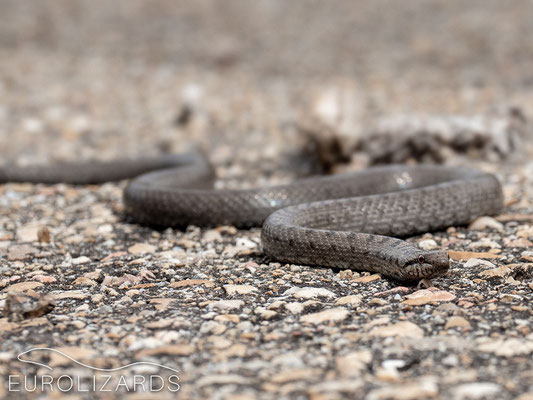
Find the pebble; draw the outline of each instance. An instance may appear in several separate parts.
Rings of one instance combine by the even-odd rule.
[[[40,223],[33,222],[22,226],[17,229],[16,234],[17,239],[21,242],[33,242],[38,241],[38,232],[41,226]]]
[[[23,292],[27,291],[43,286],[43,283],[32,281],[26,281],[28,282],[23,282],[12,284],[8,286],[2,291],[9,291],[7,292],[15,291],[19,291]]]
[[[300,317],[300,321],[304,323],[321,324],[325,322],[332,322],[341,321],[347,318],[350,314],[348,310],[343,308],[334,308],[316,313],[308,314]]]
[[[445,302],[454,300],[456,297],[453,293],[442,290],[434,289],[423,289],[415,292],[409,295],[405,296],[407,300],[404,300],[403,303],[406,304],[416,306],[424,305],[429,303],[438,302]]]
[[[516,235],[518,237],[528,239],[533,239],[533,226],[529,225],[525,225],[517,228]]]
[[[244,295],[251,294],[258,291],[257,290],[254,286],[248,285],[231,285],[227,284],[229,285],[224,285],[223,287],[226,292],[227,296],[238,295]]]
[[[373,275],[368,275],[354,278],[352,281],[355,282],[364,283],[368,283],[381,279],[381,275],[377,274],[371,274]]]
[[[520,256],[523,260],[533,262],[533,251],[523,251]]]
[[[446,322],[444,329],[459,328],[461,328],[463,331],[472,329],[471,328],[471,324],[465,318],[458,316],[451,316]]]
[[[476,258],[471,258],[466,261],[463,266],[465,268],[472,268],[482,266],[486,268],[494,268],[497,266],[495,265],[489,261]]]
[[[128,248],[128,252],[134,255],[141,255],[150,254],[156,251],[156,246],[144,243],[138,243]]]
[[[500,243],[497,242],[488,238],[481,238],[480,240],[476,241],[474,241],[468,245],[468,248],[473,250],[484,249],[500,249],[501,247]]]
[[[516,338],[504,339],[479,339],[478,349],[483,352],[493,353],[497,356],[504,357],[511,357],[519,355],[523,355],[527,356],[533,354],[533,337],[529,339],[520,339]]]
[[[288,290],[284,293],[284,296],[291,296],[295,298],[302,299],[310,299],[320,297],[333,298],[338,296],[336,294],[324,288],[314,287],[304,287],[302,288],[296,287]]]
[[[502,278],[506,277],[514,273],[514,271],[521,271],[526,274],[533,269],[533,263],[518,263],[516,264],[509,264],[496,268],[494,268],[480,272],[480,276],[487,278],[496,278],[494,277]]]
[[[160,319],[160,320],[148,323],[147,322],[144,326],[149,329],[161,329],[170,327],[172,325],[173,321],[172,319]]]
[[[208,305],[209,310],[228,311],[237,310],[243,307],[245,303],[241,300],[219,300],[217,301],[212,303]]]
[[[528,240],[523,238],[515,239],[507,238],[503,238],[503,242],[506,247],[515,248],[529,248],[533,247],[533,243],[532,242]]]
[[[78,278],[72,282],[73,285],[92,286],[97,286],[98,284],[97,282],[89,278],[85,277],[80,277]]]
[[[208,242],[213,242],[220,241],[222,240],[222,236],[220,232],[219,231],[214,229],[210,229],[205,232],[203,236],[203,239]]]
[[[360,380],[354,380],[352,379],[348,381],[327,381],[314,384],[309,387],[308,391],[312,397],[310,398],[315,398],[319,399],[324,398],[333,397],[335,393],[338,393],[355,395],[361,392],[361,389],[364,383]]]
[[[89,297],[90,295],[87,291],[75,290],[72,290],[68,291],[56,291],[52,292],[52,293],[56,299],[84,299]]]
[[[96,303],[100,303],[105,298],[103,294],[98,293],[91,296],[91,302]]]
[[[407,321],[401,321],[394,324],[387,325],[383,326],[378,326],[374,328],[370,331],[370,336],[391,337],[398,336],[405,337],[420,338],[424,337],[424,331],[417,325],[411,322]]]
[[[38,229],[37,234],[37,240],[42,243],[50,243],[51,241],[51,234],[49,229],[45,226],[42,226]]]
[[[378,292],[374,294],[374,297],[386,297],[392,294],[405,294],[410,292],[410,288],[403,286],[398,286],[394,288],[389,290]]]
[[[258,307],[253,311],[262,318],[266,320],[269,320],[273,318],[278,315],[278,313],[272,310],[268,310],[262,307]]]
[[[435,379],[422,378],[417,382],[392,385],[371,390],[364,399],[367,400],[415,400],[423,398],[436,398],[439,392],[438,387],[434,380]]]
[[[496,254],[488,252],[477,252],[457,251],[449,250],[447,251],[449,256],[452,260],[461,261],[465,261],[474,258],[486,258],[490,259],[495,258],[500,258],[500,256]]]
[[[21,244],[23,245],[13,245],[8,248],[8,253],[7,257],[9,261],[25,260],[30,256],[35,254],[39,251],[33,247],[29,245]]]
[[[451,367],[457,367],[459,364],[459,359],[456,355],[452,354],[449,355],[442,359],[443,366],[444,365]]]
[[[179,281],[170,284],[170,287],[174,288],[178,288],[185,287],[202,285],[206,287],[210,288],[214,287],[214,283],[212,281],[204,279],[188,279]]]
[[[320,374],[320,370],[314,369],[304,368],[298,369],[286,370],[275,375],[270,378],[270,381],[276,384],[282,384],[293,381],[298,381],[304,378],[308,379],[309,378],[314,379]]]
[[[485,216],[475,219],[468,227],[469,230],[476,230],[493,229],[499,232],[502,232],[504,228],[503,224],[491,217]]]
[[[231,346],[232,342],[232,341],[229,340],[220,336],[211,336],[209,339],[210,344],[216,349],[218,350],[223,349],[225,349]]]
[[[353,352],[343,355],[336,357],[336,368],[338,373],[341,377],[348,378],[354,378],[359,376],[368,366],[372,360],[372,353],[368,350],[363,350],[361,351]]]
[[[227,327],[223,324],[215,321],[206,321],[201,325],[200,329],[200,333],[205,334],[219,335],[225,332]]]
[[[294,369],[303,368],[305,365],[301,352],[293,351],[287,353],[283,353],[272,358],[271,363],[278,368],[282,367],[285,368],[289,368]]]
[[[149,348],[142,350],[138,351],[135,355],[139,360],[146,357],[153,357],[159,355],[184,356],[188,356],[192,354],[195,350],[195,346],[188,344],[169,345],[159,346],[156,345],[161,341],[157,340],[152,341],[153,345],[148,342],[149,339],[143,339],[146,341],[142,344]],[[129,350],[136,350],[136,346],[131,346]]]
[[[217,315],[213,318],[216,320],[220,322],[229,322],[234,323],[236,324],[240,322],[240,318],[238,315],[234,314],[227,314],[223,315]]]
[[[258,245],[258,243],[246,238],[237,238],[236,245],[239,247],[245,247],[249,249],[255,249]]]
[[[418,247],[422,249],[427,251],[434,250],[439,248],[439,246],[435,240],[431,239],[425,239],[423,240],[422,240],[417,243]]]
[[[37,274],[39,275],[34,275],[32,278],[35,280],[44,284],[49,283],[53,283],[57,281],[57,280],[55,277],[47,275]]]
[[[471,400],[491,398],[496,398],[497,394],[501,392],[502,388],[499,384],[488,382],[476,382],[474,383],[468,383],[460,385],[452,389],[453,394],[455,399],[460,400]]]
[[[285,308],[290,312],[293,314],[299,314],[303,312],[304,308],[305,307],[303,303],[295,302],[291,302],[293,303],[289,303],[285,304]]]
[[[335,304],[338,305],[344,305],[349,304],[353,306],[357,306],[361,304],[362,300],[362,299],[361,295],[348,295],[350,296],[345,296],[340,298],[336,300]]]
[[[353,278],[354,274],[352,270],[348,269],[347,269],[339,272],[338,275],[340,279],[344,279],[348,280]]]
[[[82,257],[78,257],[71,260],[71,263],[74,265],[78,265],[85,264],[91,262],[91,260],[90,258],[85,256],[80,256]]]

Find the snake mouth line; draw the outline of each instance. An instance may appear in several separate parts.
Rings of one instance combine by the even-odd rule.
[[[405,277],[412,277],[411,281],[416,281],[421,279],[421,276],[426,279],[430,279],[439,277],[444,275],[449,271],[449,266],[436,266],[429,264],[422,265],[409,265],[405,267]]]

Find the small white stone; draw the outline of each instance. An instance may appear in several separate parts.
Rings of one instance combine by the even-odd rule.
[[[255,249],[258,245],[257,243],[245,238],[238,238],[236,242],[236,245],[239,247],[244,247],[248,249]]]
[[[138,243],[128,248],[128,251],[132,254],[137,255],[141,255],[149,253],[153,253],[156,249],[156,246],[144,243]]]
[[[285,368],[302,368],[305,366],[305,362],[302,359],[302,355],[299,353],[294,351],[290,352],[283,354],[283,353],[272,358],[271,364],[277,366],[282,366]]]
[[[257,291],[257,288],[253,286],[249,285],[235,285],[230,284],[222,286],[224,289],[229,296],[237,294],[251,294]]]
[[[40,225],[34,223],[30,223],[25,225],[18,228],[16,232],[16,235],[20,242],[33,242],[38,240],[38,231],[40,227]]]
[[[473,242],[468,245],[468,248],[473,250],[480,249],[488,248],[493,249],[497,249],[502,248],[500,244],[488,238],[482,238],[478,241]]]
[[[496,398],[495,395],[501,391],[501,386],[495,383],[487,382],[477,382],[464,384],[458,386],[453,389],[454,396],[453,397],[458,400],[464,400],[468,399],[471,400],[487,398]]]
[[[403,337],[422,338],[424,335],[424,331],[418,325],[408,321],[401,321],[394,324],[383,326],[379,326],[372,329],[369,336],[390,337],[399,336]]]
[[[34,133],[39,133],[43,130],[44,126],[43,122],[39,119],[35,118],[26,118],[23,122],[23,127],[26,132],[36,134]]]
[[[406,364],[404,360],[396,359],[390,359],[388,360],[384,360],[381,365],[383,369],[389,370],[393,370],[395,371],[399,369],[399,368],[403,368]]]
[[[491,339],[483,342],[479,345],[478,349],[483,352],[492,353],[498,356],[503,357],[512,357],[520,355],[526,355],[533,353],[533,340],[529,340],[529,341],[516,338],[511,338],[506,340],[502,339],[498,339],[494,340]]]
[[[208,242],[210,242],[221,241],[222,239],[220,232],[214,229],[213,229],[206,231],[203,236],[203,239]]]
[[[227,311],[228,310],[237,310],[241,308],[244,304],[245,303],[241,300],[220,300],[215,302],[208,305],[208,308],[211,310]]]
[[[418,247],[422,249],[423,250],[428,251],[438,249],[439,247],[435,240],[431,239],[426,239],[419,242],[418,243]]]
[[[98,231],[100,234],[104,234],[113,232],[113,226],[110,224],[103,224],[98,227]]]
[[[503,224],[494,219],[494,218],[486,216],[484,216],[476,219],[470,224],[468,228],[471,230],[483,230],[488,228],[493,229],[500,232],[503,231],[504,227]]]
[[[362,301],[362,299],[360,295],[350,295],[339,298],[335,303],[337,305],[342,305],[349,304],[353,306],[358,306]]]
[[[465,262],[464,267],[465,268],[472,268],[476,267],[481,266],[488,268],[496,268],[496,265],[486,260],[474,258],[472,258]]]
[[[299,314],[303,311],[304,307],[304,304],[297,302],[293,302],[291,303],[287,303],[285,306],[286,309],[293,314]]]
[[[73,258],[71,262],[74,266],[75,265],[85,264],[91,262],[91,259],[85,256],[81,256],[74,259]]]
[[[266,309],[262,307],[258,307],[253,311],[257,314],[262,318],[266,320],[268,320],[272,318],[277,315],[277,312],[276,312],[272,310],[266,310]]]
[[[450,355],[442,359],[442,364],[451,367],[456,367],[458,364],[459,366],[459,360],[457,356],[453,354]]]
[[[336,321],[341,321],[345,319],[349,316],[349,310],[342,308],[333,308],[327,310],[316,313],[310,314],[305,315],[300,318],[300,321],[315,324],[320,324],[325,322]]]
[[[222,324],[215,321],[206,321],[201,325],[200,329],[200,333],[207,334],[211,334],[218,335],[224,333],[226,329],[226,326]]]
[[[128,348],[129,351],[135,351],[141,349],[149,349],[158,347],[164,344],[161,341],[151,337],[146,337],[148,338],[141,338],[134,341]]]
[[[430,377],[426,378],[422,377],[417,381],[385,386],[371,390],[365,398],[365,400],[381,400],[396,399],[394,400],[407,399],[436,398],[439,389],[434,379]],[[385,374],[381,376],[389,378],[394,376]]]
[[[208,312],[208,313],[201,315],[201,318],[206,320],[210,320],[216,317],[218,314],[214,312]]]
[[[299,287],[295,287],[287,290],[284,294],[284,296],[292,295],[293,297],[307,299],[319,297],[323,297],[332,298],[336,297],[336,294],[324,288],[306,287],[301,288]]]
[[[356,377],[360,376],[361,372],[366,369],[368,365],[372,360],[372,353],[368,350],[362,350],[353,352],[340,356],[336,357],[336,368],[339,374],[345,377]]]

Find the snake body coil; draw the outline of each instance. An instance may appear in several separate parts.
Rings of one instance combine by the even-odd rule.
[[[417,166],[398,165],[372,168],[359,172],[306,179],[288,185],[244,190],[212,190],[215,177],[212,167],[204,158],[194,153],[133,160],[47,166],[24,167],[8,166],[0,168],[0,182],[15,181],[53,183],[59,182],[86,184],[133,178],[124,191],[124,200],[128,213],[142,223],[165,226],[185,226],[191,224],[202,226],[230,224],[240,227],[262,226],[262,241],[264,252],[280,261],[374,271],[399,280],[417,280],[442,275],[449,267],[448,255],[443,251],[423,251],[404,241],[390,236],[401,237],[467,223],[479,216],[496,214],[501,210],[503,201],[501,185],[493,175],[464,168],[423,165]]]

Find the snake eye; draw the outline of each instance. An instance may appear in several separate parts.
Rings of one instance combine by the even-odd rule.
[[[418,261],[421,265],[422,264],[425,262],[425,259],[423,255],[419,255],[418,257]]]

